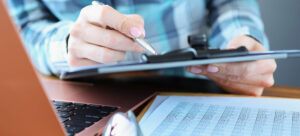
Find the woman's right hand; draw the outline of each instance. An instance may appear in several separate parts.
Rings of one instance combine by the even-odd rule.
[[[132,38],[145,37],[144,23],[143,18],[138,15],[125,15],[120,13],[111,7],[107,5],[91,5],[82,9],[79,16],[77,20],[70,30],[70,36],[68,42],[68,61],[69,65],[73,67],[86,66],[100,64],[114,63],[120,61],[124,58],[127,51],[132,52],[143,52],[144,50],[141,46],[136,43]]]

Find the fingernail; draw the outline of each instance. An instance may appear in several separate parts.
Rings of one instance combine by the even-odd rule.
[[[195,73],[201,73],[203,71],[199,68],[195,67],[191,67],[190,70],[190,72]]]
[[[215,66],[208,66],[207,69],[207,71],[211,73],[215,73],[219,71],[219,68]]]
[[[140,29],[142,30],[142,33],[145,38],[146,36],[145,29],[144,28]]]
[[[130,30],[130,34],[134,37],[136,38],[140,37],[143,32],[137,28],[136,27],[132,27]]]

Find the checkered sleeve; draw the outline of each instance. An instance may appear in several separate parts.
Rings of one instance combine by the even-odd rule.
[[[236,36],[241,35],[247,35],[252,37],[262,43],[266,49],[269,49],[269,44],[266,36],[264,32],[264,28],[263,23],[260,16],[259,6],[255,0],[207,0],[207,8],[209,12],[209,24],[211,29],[210,32],[210,39],[209,44],[214,47],[226,48],[229,41]]]
[[[66,38],[69,33],[70,27],[73,22],[64,21],[60,21],[53,15],[51,13],[43,3],[41,0],[8,0],[7,2],[9,9],[11,15],[14,19],[21,32],[23,41],[24,41],[26,48],[34,64],[40,72],[47,75],[51,75],[53,74],[58,75],[63,68],[67,67],[66,56]]]

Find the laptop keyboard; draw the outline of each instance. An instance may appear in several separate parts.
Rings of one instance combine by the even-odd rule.
[[[90,126],[96,122],[107,116],[111,113],[117,110],[117,107],[113,107],[97,105],[93,105],[80,103],[76,103],[59,101],[52,101],[58,112],[60,120],[64,125],[69,136],[72,136]]]

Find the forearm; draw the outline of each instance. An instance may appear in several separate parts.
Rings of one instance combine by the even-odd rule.
[[[259,8],[257,4],[254,0],[222,0],[214,1],[216,0],[211,0],[207,3],[209,12],[209,24],[211,28],[210,35],[210,44],[215,47],[227,48],[228,43],[234,38],[241,35],[247,35],[255,39],[261,43],[267,49],[269,49],[269,44],[266,36],[264,32],[264,28],[263,23],[260,16]]]
[[[16,24],[19,26],[21,32],[22,38],[25,44],[27,50],[34,64],[38,69],[42,73],[48,75],[54,74],[58,75],[63,66],[67,66],[65,55],[66,53],[66,36],[68,35],[72,22],[63,21],[59,21],[55,16],[50,13],[40,0],[23,1],[21,0],[12,0],[8,2],[10,12],[14,19]]]
[[[60,71],[65,68],[68,68],[66,54],[67,54],[66,49],[66,38],[69,32],[72,22],[65,22],[61,21],[56,23],[44,21],[39,21],[24,28],[22,32],[24,42],[34,64],[38,69],[42,73],[48,75],[59,75]]]

